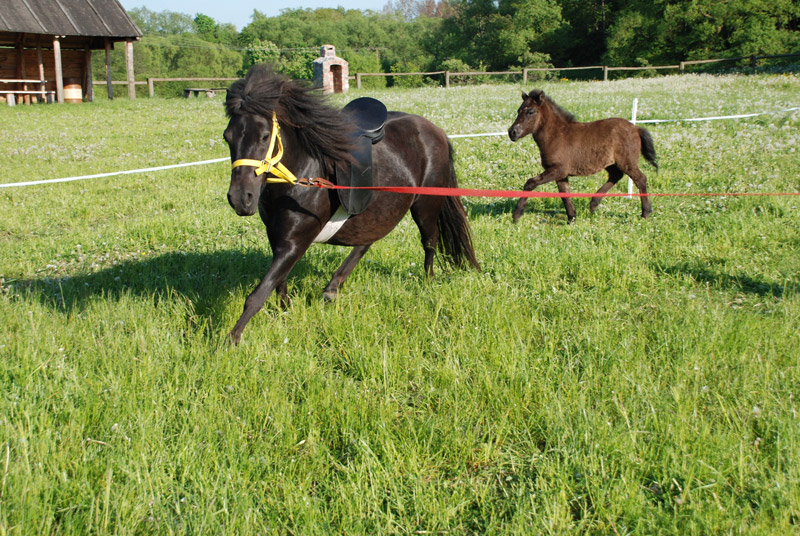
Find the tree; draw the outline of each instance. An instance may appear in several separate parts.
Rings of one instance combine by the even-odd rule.
[[[532,53],[546,51],[558,31],[564,24],[561,14],[561,9],[556,0],[459,0],[452,4],[457,14],[444,22],[444,36],[450,56],[461,60],[473,66],[484,65],[491,69],[504,69],[511,65],[520,63]]]
[[[145,35],[175,35],[192,32],[194,29],[194,24],[192,18],[186,14],[169,11],[154,12],[145,8],[133,8],[127,12],[143,33]]]
[[[635,0],[622,9],[609,30],[606,59],[609,63],[621,65],[646,62],[655,63],[679,61],[685,59],[702,59],[717,56],[737,56],[784,53],[797,50],[800,45],[800,4],[792,0],[732,0],[725,2],[714,0],[670,0],[654,3],[647,1]]]

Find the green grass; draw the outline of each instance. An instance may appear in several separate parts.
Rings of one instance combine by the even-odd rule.
[[[42,186],[0,189],[0,389],[0,534],[285,534],[720,534],[788,534],[800,531],[800,271],[800,199],[793,197],[654,198],[652,219],[640,221],[638,200],[609,199],[590,217],[587,200],[576,200],[578,223],[568,226],[560,200],[533,200],[517,226],[509,221],[514,200],[465,199],[483,272],[439,271],[431,281],[424,278],[418,232],[409,217],[369,251],[333,304],[321,303],[321,290],[348,250],[331,246],[313,246],[289,277],[291,304],[285,312],[273,300],[250,323],[238,348],[223,343],[248,294],[269,265],[270,251],[259,218],[238,218],[226,203],[229,166],[223,164]],[[221,135],[226,123],[220,99],[118,101],[82,105],[0,108],[0,182],[8,183],[226,157]],[[660,173],[645,165],[652,192],[797,192],[800,188],[800,113],[733,121],[649,125],[661,163]],[[690,76],[614,82],[550,82],[540,86],[582,121],[617,115],[629,117],[633,98],[639,98],[639,119],[723,115],[797,107],[800,77],[784,76]],[[372,92],[391,107],[425,115],[452,134],[505,131],[513,119],[522,87],[509,85]],[[533,141],[497,137],[455,140],[458,174],[464,187],[515,189],[541,170]],[[573,191],[595,191],[604,178],[573,178]]]

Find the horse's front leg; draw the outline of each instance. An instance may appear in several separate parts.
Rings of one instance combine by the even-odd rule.
[[[547,168],[544,172],[537,176],[529,179],[526,183],[523,188],[524,191],[531,191],[541,185],[552,181],[559,180],[566,177],[566,174],[563,174],[559,168]],[[512,217],[513,221],[517,222],[522,215],[528,200],[528,198],[524,197],[520,198],[513,212]]]
[[[246,299],[242,314],[229,335],[231,343],[236,344],[241,340],[242,334],[248,322],[264,305],[270,294],[277,288],[282,299],[286,299],[286,281],[289,273],[308,247],[293,247],[276,253],[267,272],[255,289]]]

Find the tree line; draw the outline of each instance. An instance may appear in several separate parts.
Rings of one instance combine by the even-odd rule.
[[[504,70],[531,67],[604,65],[617,66],[639,66],[671,64],[684,60],[800,52],[800,2],[793,0],[500,0],[389,0],[381,11],[336,9],[288,9],[271,18],[254,9],[250,23],[239,31],[234,25],[217,22],[205,14],[190,15],[168,11],[156,12],[141,7],[128,11],[145,35],[134,47],[136,77],[225,77],[244,74],[252,64],[267,61],[292,78],[311,79],[313,63],[323,43],[335,45],[337,54],[348,60],[351,72],[386,72]],[[425,83],[420,79],[395,77],[390,83],[399,84]],[[124,72],[121,58],[115,58],[114,71]],[[373,78],[367,83],[386,84],[384,78]]]

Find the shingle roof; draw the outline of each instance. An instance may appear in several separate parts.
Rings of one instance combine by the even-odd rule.
[[[125,11],[118,0],[0,0],[2,7],[0,11],[0,32],[72,36],[117,37],[136,38],[141,37],[142,33]]]

